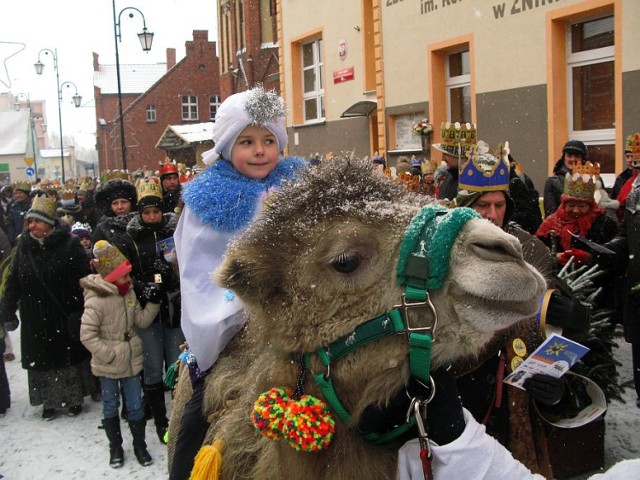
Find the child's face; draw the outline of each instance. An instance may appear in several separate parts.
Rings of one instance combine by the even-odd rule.
[[[231,151],[231,161],[235,169],[240,173],[248,178],[261,179],[265,178],[273,171],[277,164],[279,156],[278,145],[275,137],[268,129],[258,126],[250,125],[243,130],[237,138]]]
[[[112,282],[116,285],[124,285],[131,282],[131,277],[129,273],[127,273],[127,274],[121,277],[114,281]]]
[[[142,219],[145,224],[152,224],[161,223],[163,214],[161,210],[155,206],[151,206],[143,209],[140,214]]]
[[[87,237],[81,237],[80,240],[80,242],[83,248],[87,249],[91,247],[91,239]]]

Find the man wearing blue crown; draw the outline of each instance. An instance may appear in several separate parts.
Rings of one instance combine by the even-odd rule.
[[[505,331],[497,333],[480,357],[459,360],[453,366],[463,404],[478,421],[486,425],[487,431],[509,449],[513,456],[535,473],[551,478],[555,474],[543,433],[543,422],[536,410],[564,412],[574,391],[565,379],[537,374],[525,382],[526,391],[504,384],[500,379],[507,376],[519,362],[536,348],[544,338],[543,329],[534,318]],[[494,154],[489,153],[489,146],[479,140],[477,145],[472,145],[460,165],[458,193],[455,206],[473,208],[484,218],[517,238],[521,243],[525,260],[546,276],[549,288],[547,307],[543,314],[547,323],[565,328],[565,334],[582,330],[588,322],[588,313],[579,301],[570,297],[569,288],[553,276],[554,261],[544,244],[510,220],[516,207],[509,194],[510,167],[508,142]]]

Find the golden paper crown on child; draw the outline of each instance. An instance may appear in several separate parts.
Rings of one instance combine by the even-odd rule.
[[[563,194],[569,197],[584,200],[593,200],[596,187],[596,181],[600,171],[600,166],[597,162],[593,163],[587,161],[584,165],[579,163],[575,164],[571,173],[565,175]]]
[[[132,268],[128,259],[121,253],[119,249],[108,242],[104,240],[99,240],[94,246],[93,251],[94,257],[93,264],[97,272],[108,282],[112,282],[131,272]]]
[[[626,141],[625,152],[627,153],[631,153],[634,160],[640,160],[640,133],[636,132],[627,137]]]
[[[150,177],[143,179],[139,179],[136,183],[137,205],[138,210],[141,211],[145,208],[151,206],[155,206],[161,209],[162,203],[162,189],[160,179],[156,177]]]

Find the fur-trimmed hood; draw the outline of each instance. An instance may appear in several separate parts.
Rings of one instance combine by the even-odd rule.
[[[85,289],[85,300],[95,296],[103,297],[118,294],[118,289],[115,284],[105,281],[100,274],[92,274],[80,279],[80,286]]]
[[[142,221],[141,215],[135,215],[128,223],[126,227],[127,233],[137,240],[145,231],[156,229],[161,234],[166,234],[166,236],[172,236],[177,226],[178,220],[178,216],[174,213],[164,213],[163,216],[162,225],[158,227],[146,225]]]

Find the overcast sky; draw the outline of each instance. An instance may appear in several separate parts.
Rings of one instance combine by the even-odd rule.
[[[99,54],[101,64],[115,64],[113,5],[112,0],[11,0],[4,3],[0,34],[0,92],[25,93],[33,100],[46,99],[47,121],[51,131],[58,132],[57,90],[52,56],[41,52],[40,59],[46,66],[41,76],[36,75],[34,66],[42,49],[57,50],[60,83],[68,81],[75,83],[82,98],[83,108],[75,109],[72,102],[73,88],[63,88],[62,115],[63,135],[75,137],[79,144],[91,145],[95,143],[95,118],[93,96],[93,76],[92,51]],[[120,16],[122,40],[119,44],[120,63],[165,63],[167,48],[176,48],[178,61],[185,56],[185,42],[192,39],[192,30],[209,30],[209,40],[217,40],[216,0],[116,0],[116,15],[127,7],[135,7],[144,13],[147,29],[155,34],[151,52],[143,53],[136,34],[143,30],[142,18],[134,10],[127,10]],[[128,13],[133,13],[135,17],[129,18]]]

